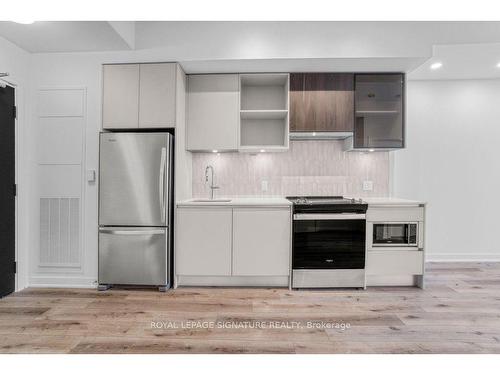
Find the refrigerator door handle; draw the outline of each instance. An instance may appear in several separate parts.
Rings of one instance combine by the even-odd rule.
[[[161,221],[163,223],[165,223],[166,218],[165,207],[165,186],[164,182],[165,182],[166,160],[166,149],[164,146],[161,150],[161,160],[160,164],[159,183],[159,193]]]
[[[118,230],[112,229],[100,228],[99,231],[100,233],[118,235],[156,235],[165,234],[165,230],[164,229],[142,230]]]

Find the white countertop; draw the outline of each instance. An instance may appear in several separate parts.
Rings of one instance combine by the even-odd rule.
[[[229,201],[210,201],[202,199],[205,201],[195,201],[200,198],[189,199],[177,202],[177,207],[204,206],[273,206],[288,207],[293,204],[284,197],[236,197],[234,198],[226,198],[231,200]],[[367,197],[362,199],[362,200],[372,206],[413,206],[427,203],[422,201],[391,197]]]
[[[177,202],[177,207],[210,206],[208,207],[219,206],[264,206],[285,207],[289,207],[293,204],[285,198],[277,197],[249,197],[247,198],[226,198],[231,200],[227,202],[207,201],[194,201],[197,199],[191,199]]]
[[[398,206],[413,206],[417,205],[426,204],[426,202],[422,201],[404,199],[400,198],[390,197],[369,197],[361,199],[369,204],[367,205],[378,206],[376,205],[385,206],[391,205]]]

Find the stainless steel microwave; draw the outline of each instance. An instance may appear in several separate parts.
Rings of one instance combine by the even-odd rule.
[[[411,223],[405,223],[389,222],[381,223],[373,222],[373,232],[372,247],[386,247],[390,246],[399,247],[418,247],[418,223],[415,222]]]

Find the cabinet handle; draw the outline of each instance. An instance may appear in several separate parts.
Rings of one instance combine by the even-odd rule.
[[[123,230],[103,229],[99,229],[99,233],[118,235],[156,235],[165,234],[165,230],[161,229],[149,230]]]

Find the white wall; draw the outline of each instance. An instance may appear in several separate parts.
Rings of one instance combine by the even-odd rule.
[[[500,202],[497,197],[500,190],[500,157],[498,152],[500,141],[500,80],[455,80],[451,81],[408,81],[407,126],[407,149],[394,153],[393,187],[395,196],[427,200],[427,234],[426,241],[428,260],[500,260],[500,247],[498,240]]]
[[[16,178],[18,186],[17,211],[17,221],[18,231],[16,240],[17,246],[18,273],[17,282],[17,290],[25,288],[28,283],[28,259],[29,255],[28,250],[31,245],[30,241],[29,213],[32,181],[32,175],[30,170],[32,155],[31,151],[32,149],[28,135],[30,131],[28,118],[30,111],[29,102],[27,98],[29,90],[30,60],[30,54],[4,39],[0,37],[0,72],[7,72],[11,75],[3,79],[16,87],[16,104],[18,108],[16,140],[16,155],[17,159],[16,172]]]

